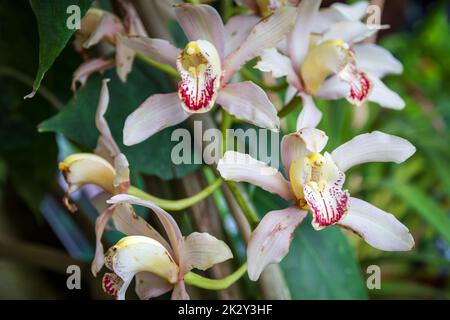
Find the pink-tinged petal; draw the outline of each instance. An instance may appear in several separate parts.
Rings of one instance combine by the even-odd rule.
[[[238,15],[231,17],[225,26],[225,56],[227,56],[231,53],[234,52],[248,35],[255,25],[259,22],[261,18],[255,15]]]
[[[175,12],[177,20],[190,41],[205,40],[213,44],[216,48],[222,60],[224,56],[225,29],[221,18],[217,11],[212,7],[208,5],[202,5],[180,4],[175,7]]]
[[[285,209],[276,211],[272,211],[266,214],[253,232],[249,241],[247,250],[248,272],[249,278],[254,281],[258,280],[259,276],[267,265],[280,262],[285,257],[289,250],[290,245],[297,227],[307,215],[306,211],[300,209],[296,206],[292,206]]]
[[[145,236],[154,239],[159,242],[172,254],[173,254],[171,246],[167,242],[161,235],[158,231],[157,231],[143,219],[136,214],[130,204],[120,203],[114,206],[114,212],[112,216],[112,220],[115,228],[119,231],[127,235],[136,235]]]
[[[312,152],[319,153],[323,150],[328,141],[328,136],[322,131],[318,129],[314,128],[303,128],[298,131],[284,136],[281,143],[282,160],[285,171],[288,175],[290,169],[291,163],[295,158],[303,157]]]
[[[119,19],[115,16],[109,13],[104,13],[100,19],[94,31],[90,35],[88,39],[83,43],[83,48],[87,49],[103,40],[107,40],[111,42],[115,42],[115,36],[119,33],[123,31],[123,26]]]
[[[293,66],[300,66],[304,59],[308,51],[310,35],[311,29],[318,13],[321,2],[321,0],[303,0],[300,4],[298,9],[299,11],[294,27],[292,31],[288,37],[288,49],[292,62]]]
[[[125,45],[131,49],[159,63],[167,64],[175,68],[177,59],[181,52],[182,51],[171,44],[167,41],[162,39],[156,39],[144,37],[130,37],[120,36],[120,41]]]
[[[345,42],[349,44],[359,42],[371,36],[380,30],[388,28],[388,26],[384,25],[376,25],[372,24],[370,25],[363,23],[359,21],[342,21],[335,24],[328,29],[324,34],[321,41],[336,39],[340,39]]]
[[[338,224],[351,230],[360,236],[370,245],[375,248],[386,251],[406,251],[411,250],[414,246],[414,240],[408,229],[391,214],[384,211],[362,200],[354,198],[350,198],[349,205],[349,210],[347,214]]]
[[[335,149],[331,154],[332,157],[339,169],[345,172],[352,167],[363,163],[372,162],[389,162],[402,163],[415,153],[416,149],[410,142],[402,138],[377,131],[359,135]]]
[[[273,15],[258,22],[239,47],[232,53],[227,56],[224,63],[224,73],[223,83],[227,83],[238,69],[245,63],[260,54],[262,50],[276,46],[292,28],[295,22],[297,11],[287,7],[278,9]]]
[[[100,271],[104,264],[104,248],[101,241],[105,228],[109,221],[113,213],[114,209],[113,207],[109,207],[96,219],[95,226],[96,246],[95,251],[95,255],[91,265],[91,271],[94,276]]]
[[[370,80],[373,84],[373,89],[369,95],[367,100],[377,103],[382,107],[396,110],[400,110],[405,107],[405,103],[403,99],[395,92],[390,89],[377,77],[369,74],[368,76]]]
[[[297,132],[303,128],[313,128],[317,126],[320,122],[322,117],[322,113],[316,106],[312,97],[312,96],[305,94],[301,94],[303,104],[302,109],[297,119],[296,128]]]
[[[403,67],[400,61],[397,60],[389,51],[382,47],[375,44],[366,43],[362,44],[358,44],[352,47],[353,51],[354,51],[359,68],[364,71],[379,78],[381,78],[389,74],[401,74],[403,71]]]
[[[105,273],[102,279],[102,287],[104,291],[104,292],[108,294],[116,299],[118,298],[118,294],[124,284],[123,280],[120,277],[113,273]]]
[[[342,190],[342,187],[345,180],[345,175],[340,171],[337,180],[326,185],[322,188],[318,185],[313,186],[309,185],[305,185],[303,190],[305,198],[313,213],[314,217],[312,223],[313,226],[317,231],[327,226],[338,223],[346,213],[348,209],[348,204],[349,194],[347,190]]]
[[[124,144],[128,146],[139,143],[156,133],[168,127],[179,124],[188,118],[189,114],[183,110],[177,93],[171,93],[167,94],[157,94],[150,97],[141,104],[138,109],[137,109],[127,117],[123,130]]]
[[[330,7],[326,8],[320,10],[318,15],[317,15],[312,27],[312,32],[321,34],[338,22],[348,20],[354,21],[361,20],[367,13],[367,8],[369,4],[367,1],[360,1],[353,4],[349,5],[341,3],[333,3]]]
[[[217,168],[223,178],[227,180],[232,180],[238,182],[247,182],[256,185],[269,192],[274,193],[287,200],[294,200],[295,196],[292,192],[289,182],[285,179],[279,171],[269,166],[263,162],[257,160],[246,154],[231,151],[227,151],[222,159],[220,159]]]
[[[227,112],[233,115],[237,118],[253,124],[260,127],[269,129],[274,131],[278,131],[280,126],[280,121],[278,117],[276,108],[274,106],[270,101],[266,93],[258,86],[249,80],[244,82],[229,84],[222,88],[217,99],[217,103],[221,105]]]
[[[124,24],[126,29],[129,36],[138,36],[149,37],[142,22],[134,6],[131,2],[127,1],[119,1],[119,5],[122,7],[125,12],[124,17]]]
[[[214,265],[232,258],[234,257],[230,249],[225,242],[221,241],[207,233],[202,233],[194,232],[185,238],[182,243],[180,261],[180,276],[182,277],[193,268],[201,270],[206,270]]]
[[[346,98],[351,103],[355,105],[361,105],[370,95],[372,90],[374,86],[372,82],[369,78],[367,74],[358,70],[354,64],[348,64],[338,75],[345,81],[350,84],[350,91]]]
[[[276,48],[270,48],[262,51],[260,58],[262,59],[256,64],[255,68],[263,72],[271,72],[273,77],[277,78],[286,76],[286,79],[289,84],[300,90],[302,89],[301,83],[299,78],[297,74],[292,65],[291,60],[287,57],[279,53]]]
[[[177,68],[180,74],[181,80],[178,84],[178,94],[183,108],[190,113],[203,113],[209,111],[214,105],[220,86],[222,73],[221,62],[217,51],[213,44],[205,40],[198,40],[189,42],[178,58],[177,61]]]
[[[77,90],[77,82],[81,85],[78,87],[83,87],[87,81],[90,76],[95,73],[98,72],[102,73],[108,69],[114,66],[114,60],[111,59],[107,60],[100,58],[96,58],[87,61],[81,64],[74,73],[72,78],[71,89],[74,94]]]
[[[168,281],[152,273],[148,272],[141,272],[136,274],[136,293],[141,300],[147,300],[156,297],[160,296],[172,290],[174,285],[169,283]]]
[[[187,293],[184,281],[183,282],[182,280],[175,284],[174,289],[172,293],[171,300],[190,300],[189,294]]]
[[[152,210],[156,215],[160,221],[168,237],[171,246],[173,250],[175,260],[179,262],[179,247],[181,243],[182,239],[181,232],[177,224],[171,215],[156,205],[149,201],[146,201],[131,195],[125,194],[121,194],[113,197],[107,202],[111,204],[127,203],[133,205],[138,205],[146,207]]]
[[[134,59],[135,55],[134,51],[125,45],[121,40],[120,34],[116,39],[116,53],[115,57],[116,61],[116,71],[119,77],[122,82],[126,82],[128,74],[131,72]]]

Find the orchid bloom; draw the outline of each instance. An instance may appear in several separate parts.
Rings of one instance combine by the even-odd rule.
[[[315,127],[321,120],[321,112],[317,109],[311,96],[327,99],[337,99],[345,97],[352,104],[359,105],[367,100],[375,102],[386,108],[399,109],[404,108],[404,102],[399,96],[384,85],[380,78],[388,74],[398,74],[402,72],[402,65],[385,48],[372,44],[358,44],[363,40],[386,26],[364,24],[358,20],[365,16],[368,3],[364,1],[351,5],[337,3],[328,8],[319,11],[321,0],[303,0],[299,6],[299,12],[294,29],[287,38],[286,42],[278,45],[283,54],[275,48],[270,48],[263,51],[261,59],[255,67],[264,72],[271,72],[274,77],[286,77],[289,87],[287,98],[291,98],[296,94],[302,97],[304,107],[298,119],[297,130],[304,127],[306,118],[313,119]]]
[[[175,7],[176,18],[190,42],[182,49],[178,49],[165,40],[140,37],[122,37],[121,41],[130,48],[159,63],[167,64],[177,69],[181,79],[178,85],[178,92],[152,95],[135,111],[127,118],[124,129],[124,145],[131,145],[139,143],[162,129],[180,123],[193,114],[208,112],[217,101],[227,112],[238,118],[259,126],[273,130],[279,130],[279,121],[276,110],[262,89],[250,81],[229,84],[228,82],[244,63],[257,56],[263,49],[271,47],[280,42],[293,26],[297,11],[282,7],[272,15],[255,24],[251,23],[243,23],[240,28],[235,23],[224,26],[218,13],[212,6],[183,4]]]
[[[247,6],[256,16],[266,17],[270,15],[275,11],[281,7],[286,6],[297,6],[300,0],[235,0],[238,4]]]
[[[404,139],[377,131],[360,135],[345,143],[330,153],[320,154],[329,139],[323,131],[309,127],[285,136],[282,141],[282,162],[289,179],[285,179],[279,171],[247,155],[231,151],[226,152],[218,164],[218,169],[222,177],[228,180],[249,182],[290,201],[295,201],[294,205],[282,210],[272,211],[266,214],[254,231],[248,244],[247,253],[249,278],[256,281],[267,264],[278,263],[287,254],[294,231],[310,211],[313,216],[312,225],[317,231],[333,224],[353,231],[370,245],[380,250],[393,251],[406,251],[413,247],[414,241],[407,228],[396,219],[392,214],[385,212],[362,200],[350,197],[348,190],[343,189],[345,178],[345,171],[356,165],[369,162],[392,162],[401,163],[410,157],[415,151],[415,147]]]
[[[147,34],[139,17],[133,5],[127,1],[122,0],[118,2],[125,13],[123,24],[118,17],[111,13],[98,9],[89,9],[87,13],[81,21],[81,27],[75,35],[74,46],[77,51],[83,53],[85,49],[88,49],[104,40],[116,45],[116,53],[114,59],[98,58],[88,59],[78,67],[73,76],[71,88],[73,92],[76,92],[78,82],[83,87],[91,74],[97,72],[101,73],[115,65],[117,68],[117,73],[120,79],[125,82],[131,70],[134,58],[134,52],[129,48],[122,44],[118,35],[124,35],[133,36],[135,35],[146,36]]]
[[[114,206],[127,205],[139,205],[151,209],[156,215],[167,233],[168,242],[155,230],[148,225],[146,231],[143,227],[144,235],[128,236],[122,239],[118,243],[108,250],[105,256],[105,264],[114,273],[106,273],[103,278],[103,287],[106,292],[121,300],[125,299],[125,293],[132,279],[136,276],[136,292],[141,299],[148,299],[159,296],[173,289],[172,299],[190,299],[186,291],[183,277],[193,268],[204,270],[233,257],[231,250],[224,242],[206,233],[195,232],[184,238],[179,228],[172,216],[154,204],[136,197],[124,194],[113,196],[108,202]]]
[[[95,153],[79,153],[71,155],[66,158],[59,164],[59,168],[62,172],[65,179],[69,186],[67,192],[69,195],[84,185],[93,184],[99,186],[107,195],[113,195],[127,192],[130,185],[129,170],[129,165],[125,156],[120,150],[113,138],[109,127],[104,117],[109,103],[109,94],[107,84],[109,80],[103,80],[96,116],[96,126],[100,133]],[[104,253],[101,239],[104,231],[111,217],[117,229],[127,234],[133,234],[128,230],[117,226],[122,225],[132,228],[137,219],[131,208],[120,206],[99,209],[104,212],[97,218],[95,226],[96,240],[96,250],[95,257],[92,263],[92,272],[95,276],[104,264],[103,257]],[[67,207],[75,209],[69,204],[67,196],[66,199]],[[126,220],[129,223],[122,223]],[[104,196],[102,193],[99,197]]]

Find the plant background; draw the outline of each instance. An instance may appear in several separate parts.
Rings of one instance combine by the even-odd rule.
[[[404,137],[417,146],[417,153],[403,165],[369,164],[352,169],[347,178],[347,185],[352,194],[391,212],[410,228],[416,242],[415,250],[407,253],[388,253],[373,249],[357,238],[333,227],[320,232],[313,231],[309,223],[303,223],[298,230],[289,254],[280,265],[292,299],[448,299],[450,295],[449,281],[450,253],[450,148],[450,70],[449,7],[447,1],[427,1],[398,0],[386,1],[382,22],[391,25],[391,29],[381,32],[379,42],[393,53],[404,65],[404,74],[387,78],[387,84],[405,98],[406,106],[402,111],[385,110],[373,104],[356,109],[345,101],[317,102],[325,116],[320,126],[330,137],[329,150],[361,133],[378,130]],[[94,117],[102,76],[93,76],[74,99],[70,90],[71,75],[82,61],[69,42],[43,80],[40,93],[33,100],[23,100],[23,96],[30,92],[39,61],[39,39],[35,17],[27,0],[0,0],[0,299],[109,299],[101,290],[100,278],[93,278],[88,269],[93,255],[95,210],[83,192],[75,195],[81,211],[73,215],[65,210],[60,200],[63,194],[57,163],[67,155],[79,151],[91,151],[95,145],[98,133],[94,125]],[[169,128],[141,144],[124,150],[130,160],[134,184],[145,187],[150,193],[168,198],[178,198],[197,188],[211,177],[209,172],[196,165],[173,166],[170,161],[170,134],[173,129]],[[114,135],[120,143],[124,118],[150,94],[170,91],[170,80],[162,73],[137,61],[127,84],[122,84],[113,70],[102,77],[110,77],[111,104],[107,116]],[[190,230],[202,230],[208,224],[217,225],[216,232],[230,244],[237,258],[220,270],[212,270],[212,277],[231,271],[243,261],[245,248],[221,192],[216,192],[212,198],[188,211],[174,214],[187,234]],[[264,298],[264,290],[254,290],[257,286],[245,277],[225,292],[219,293],[189,289],[193,298]],[[279,199],[257,188],[245,186],[250,201],[261,216],[270,210],[283,206]],[[83,271],[82,290],[67,290],[66,285],[66,267],[71,264],[81,265]],[[381,290],[366,290],[366,267],[373,264],[380,265],[382,272]],[[284,120],[286,132],[294,130],[299,109]],[[166,26],[181,45],[185,41],[175,23]],[[105,239],[112,244],[120,235],[111,230]],[[103,8],[112,10],[110,1],[97,1]],[[228,0],[212,1],[219,11]],[[213,218],[207,215],[212,205],[219,214]],[[198,180],[199,186],[191,185]]]

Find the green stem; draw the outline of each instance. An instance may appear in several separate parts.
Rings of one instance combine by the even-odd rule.
[[[246,200],[241,193],[241,192],[234,181],[229,181],[229,179],[226,183],[237,202],[239,206],[243,212],[250,225],[252,229],[256,227],[256,226],[259,222],[259,218],[258,217],[252,208],[248,205]]]
[[[249,80],[253,82],[260,87],[265,90],[274,91],[281,91],[287,88],[287,84],[286,82],[281,84],[273,85],[269,85],[265,83],[256,77],[251,71],[244,67],[239,71],[244,79]]]
[[[223,117],[221,126],[222,140],[222,148],[221,153],[223,157],[224,154],[227,150],[227,128],[228,130],[231,126],[233,122],[233,118],[232,117],[229,113],[222,109],[222,113]]]
[[[148,57],[138,52],[136,52],[136,57],[148,64],[163,72],[172,77],[176,78],[180,77],[177,71],[172,67],[170,65],[159,63]]]
[[[228,276],[224,278],[220,279],[212,279],[204,277],[192,272],[187,273],[184,278],[184,280],[187,284],[195,286],[201,288],[211,290],[222,290],[226,289],[239,280],[245,273],[247,269],[247,263],[245,263],[234,272]]]
[[[294,97],[294,98],[278,112],[278,117],[281,118],[285,117],[286,116],[291,112],[299,105],[301,104],[301,98],[299,97]]]
[[[215,182],[211,184],[201,191],[193,196],[186,198],[178,200],[172,200],[162,199],[149,194],[133,186],[130,187],[128,191],[129,194],[154,203],[160,207],[166,210],[173,211],[180,211],[190,207],[206,198],[214,192],[222,183],[224,179],[218,178]]]

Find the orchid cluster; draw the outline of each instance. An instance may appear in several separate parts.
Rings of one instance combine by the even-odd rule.
[[[194,232],[184,238],[173,216],[164,210],[181,210],[210,195],[223,181],[247,182],[279,196],[291,204],[285,209],[268,212],[252,231],[246,250],[249,279],[256,281],[269,264],[278,263],[288,254],[294,231],[310,212],[313,227],[318,230],[335,225],[354,232],[374,248],[387,251],[405,251],[413,249],[414,241],[407,228],[392,215],[362,200],[352,197],[345,187],[346,171],[357,165],[370,162],[389,162],[402,163],[414,154],[416,148],[404,139],[377,131],[357,136],[330,152],[324,152],[328,139],[327,134],[317,128],[322,116],[313,99],[346,99],[357,108],[369,100],[385,108],[402,109],[405,102],[380,80],[386,75],[402,73],[402,65],[385,48],[363,41],[388,26],[363,23],[368,3],[364,1],[351,5],[337,4],[321,9],[321,0],[283,1],[241,0],[236,2],[248,12],[233,16],[224,24],[218,12],[210,5],[181,3],[169,8],[189,41],[182,49],[164,39],[150,38],[133,6],[128,1],[118,1],[125,13],[123,21],[111,13],[95,9],[88,12],[75,39],[75,47],[81,52],[103,41],[115,47],[115,58],[88,58],[73,75],[73,91],[78,81],[82,86],[91,74],[116,66],[119,78],[125,82],[136,56],[176,78],[178,83],[176,92],[151,95],[126,119],[123,130],[123,144],[128,145],[138,144],[165,128],[177,125],[196,114],[210,112],[216,104],[222,107],[222,122],[228,117],[274,131],[280,131],[279,111],[263,87],[251,81],[242,81],[239,72],[244,65],[255,59],[254,67],[271,79],[285,77],[288,86],[284,96],[286,106],[298,95],[303,105],[297,121],[297,131],[284,136],[281,144],[282,172],[246,154],[227,150],[214,169],[220,176],[216,185],[200,195],[182,201],[180,206],[147,194],[131,185],[128,161],[114,140],[104,116],[109,103],[108,80],[103,80],[95,123],[101,135],[94,153],[82,153],[69,156],[59,166],[68,184],[68,195],[86,184],[95,184],[104,191],[97,197],[108,200],[98,209],[103,213],[96,219],[96,252],[91,271],[96,276],[105,265],[110,271],[103,276],[104,291],[122,300],[132,280],[136,277],[136,292],[141,299],[154,298],[172,290],[172,299],[189,299],[184,282],[201,277],[190,272],[194,268],[204,270],[233,257],[230,247],[210,234]],[[102,243],[102,235],[110,223],[126,236],[105,252]],[[146,207],[154,213],[164,232],[158,231],[135,213],[133,205]],[[67,198],[66,204],[75,209]]]

